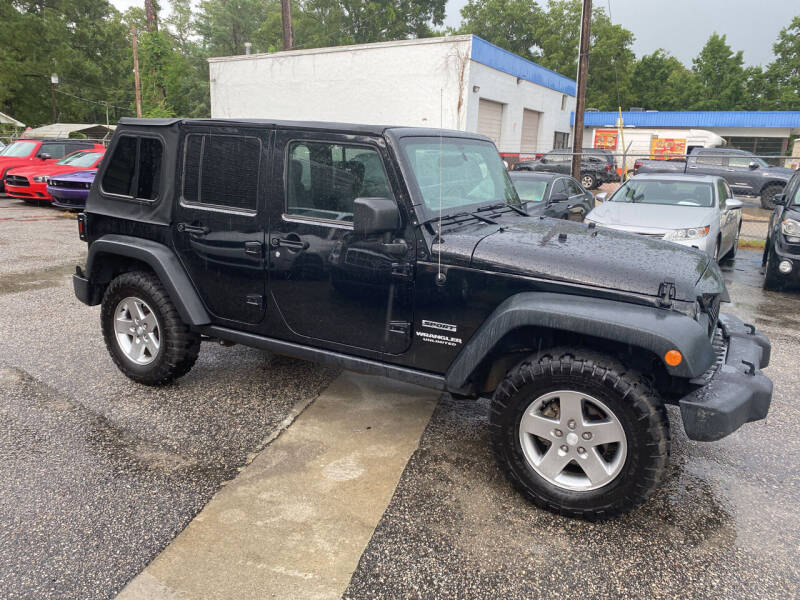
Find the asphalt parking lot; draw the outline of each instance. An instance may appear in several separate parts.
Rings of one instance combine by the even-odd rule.
[[[272,437],[336,378],[337,372],[299,361],[272,358],[254,349],[204,344],[197,367],[175,385],[156,389],[134,385],[117,371],[103,347],[97,307],[82,306],[73,296],[69,276],[86,251],[69,215],[0,198],[0,598],[111,598],[147,566],[194,517],[224,483],[236,477]],[[532,507],[512,490],[493,463],[486,436],[487,403],[441,398],[346,588],[346,598],[676,598],[796,598],[800,582],[800,520],[796,508],[800,499],[800,411],[796,401],[800,388],[796,359],[800,351],[800,295],[761,291],[760,252],[748,251],[723,267],[733,302],[727,309],[762,329],[773,342],[772,364],[767,372],[776,386],[769,418],[710,445],[687,441],[673,409],[672,465],[665,486],[635,513],[611,522],[593,524],[559,517]],[[252,597],[269,597],[275,590],[261,590]]]

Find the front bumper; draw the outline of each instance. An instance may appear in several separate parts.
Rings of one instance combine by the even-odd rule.
[[[769,340],[752,326],[731,315],[723,314],[719,317],[718,331],[713,343],[719,360],[703,375],[691,381],[701,386],[678,401],[685,430],[690,439],[700,441],[714,441],[728,435],[745,423],[764,419],[769,411],[773,387],[772,381],[761,373],[760,369],[767,367],[770,359],[771,346]]]
[[[772,251],[773,255],[770,261],[774,261],[774,267],[776,275],[783,281],[790,284],[800,283],[800,253],[797,252],[800,250],[800,245],[796,244],[788,244],[780,233],[780,239],[772,243]],[[786,261],[791,262],[792,268],[789,273],[781,273],[777,268],[779,263]]]
[[[664,240],[687,247],[698,249],[713,257],[714,251],[714,245],[716,242],[716,238],[710,235],[706,235],[705,237],[697,239],[681,240]]]
[[[35,182],[27,186],[15,186],[7,184],[5,188],[5,193],[9,196],[19,199],[34,199],[51,201],[52,199],[47,190],[45,183]]]
[[[88,189],[64,188],[54,188],[48,185],[47,190],[53,199],[53,205],[57,207],[73,209],[78,208],[84,208],[89,191]]]

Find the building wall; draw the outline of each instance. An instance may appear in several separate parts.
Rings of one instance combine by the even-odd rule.
[[[471,35],[374,44],[210,59],[211,116],[218,118],[262,118],[348,122],[374,124],[439,127],[464,130],[466,122],[465,92]]]
[[[464,128],[468,131],[477,131],[479,99],[483,98],[504,104],[501,139],[497,145],[501,153],[515,154],[520,152],[522,129],[523,109],[528,109],[540,112],[537,152],[545,152],[553,149],[554,131],[571,132],[570,115],[575,109],[575,97],[519,78],[515,76],[489,67],[474,61],[470,61],[468,72],[466,123]],[[473,91],[477,85],[478,91]]]

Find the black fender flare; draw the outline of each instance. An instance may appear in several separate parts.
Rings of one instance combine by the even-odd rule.
[[[107,234],[92,242],[89,246],[86,271],[90,286],[96,284],[95,278],[101,267],[104,256],[121,256],[138,260],[150,266],[165,288],[183,321],[193,326],[207,325],[211,323],[210,316],[175,252],[166,245],[151,240],[116,234]]]
[[[678,312],[646,306],[624,303],[607,299],[542,292],[523,292],[510,297],[497,307],[470,339],[446,372],[447,390],[454,391],[466,389],[469,378],[482,361],[506,334],[515,329],[526,326],[533,326],[576,333],[627,344],[650,351],[662,359],[668,350],[677,349],[683,356],[682,362],[675,367],[664,364],[668,374],[683,378],[693,378],[705,372],[716,358],[708,334],[699,323]]]

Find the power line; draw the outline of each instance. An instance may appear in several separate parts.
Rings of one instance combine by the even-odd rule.
[[[55,91],[60,94],[85,102],[117,109],[128,112],[133,114],[133,111],[128,107],[124,107],[112,104],[107,102],[101,101],[97,101],[88,99],[60,90],[56,89]]]

